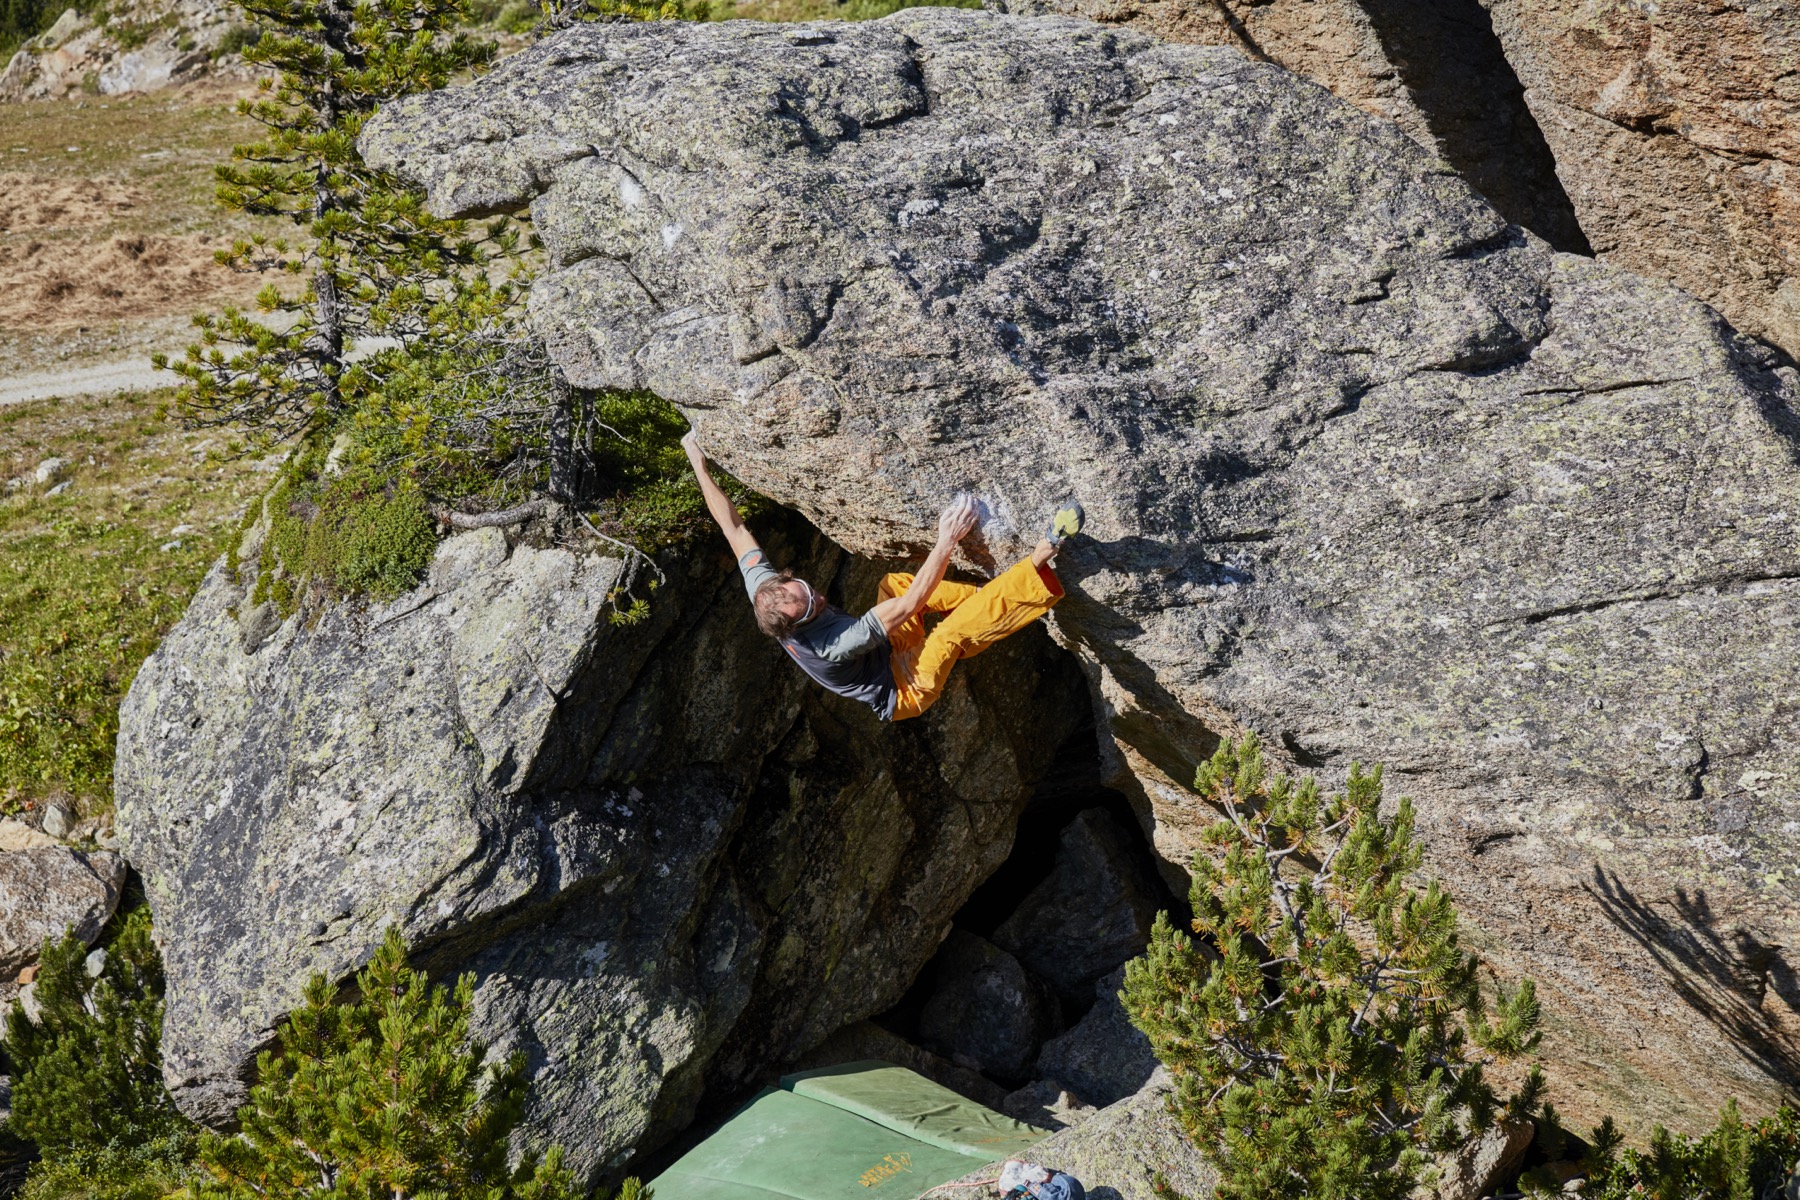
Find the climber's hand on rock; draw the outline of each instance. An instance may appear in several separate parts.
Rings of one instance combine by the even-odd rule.
[[[978,510],[974,498],[967,494],[961,494],[946,507],[940,516],[938,524],[940,542],[951,544],[958,542],[974,528],[978,518]]]
[[[691,460],[697,459],[703,461],[706,456],[699,442],[697,429],[691,427],[680,440],[680,444]]]

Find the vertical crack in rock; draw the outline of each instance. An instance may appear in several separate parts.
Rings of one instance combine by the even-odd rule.
[[[1524,89],[1507,60],[1488,13],[1479,0],[1357,0],[1368,14],[1385,52],[1417,106],[1440,153],[1509,220],[1531,230],[1560,250],[1588,255],[1593,252],[1556,171],[1556,161],[1524,97]]]

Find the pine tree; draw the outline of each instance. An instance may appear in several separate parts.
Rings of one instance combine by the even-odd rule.
[[[351,359],[357,344],[372,338],[395,339],[403,356],[422,348],[435,352],[433,309],[472,296],[477,304],[490,302],[493,290],[480,271],[492,251],[510,252],[517,240],[495,225],[485,238],[471,236],[465,223],[431,217],[418,193],[364,163],[354,145],[363,124],[384,101],[441,86],[490,60],[494,47],[459,30],[469,20],[463,0],[237,0],[261,37],[244,50],[245,61],[274,70],[261,99],[241,102],[240,111],[266,127],[264,138],[233,149],[233,162],[218,168],[217,200],[226,209],[289,221],[303,234],[296,243],[257,236],[220,253],[220,261],[241,270],[276,273],[301,284],[285,293],[272,282],[256,298],[261,313],[284,318],[274,324],[234,308],[194,318],[201,337],[180,360],[155,359],[185,377],[175,406],[193,424],[244,426],[267,445],[340,421],[385,373],[381,361]]]
[[[108,947],[99,977],[90,979],[84,967],[89,950],[73,933],[44,946],[35,983],[38,1017],[30,1021],[17,1001],[7,1015],[6,1050],[15,1067],[12,1131],[34,1142],[44,1154],[103,1145],[142,1146],[154,1140],[185,1135],[192,1127],[176,1110],[163,1084],[160,1051],[164,983],[160,957],[152,941],[149,909],[143,907],[128,915]]]
[[[295,239],[253,237],[218,255],[228,266],[278,277],[258,294],[255,314],[234,308],[194,318],[200,336],[179,359],[153,359],[183,377],[172,405],[190,425],[230,427],[258,450],[301,440],[268,504],[253,506],[245,521],[271,518],[286,536],[266,539],[254,591],[287,613],[310,596],[322,603],[350,594],[382,595],[414,584],[435,543],[434,524],[517,522],[614,490],[617,508],[650,513],[653,536],[700,510],[685,493],[673,507],[622,480],[596,478],[605,457],[595,440],[633,435],[608,412],[641,408],[646,397],[583,393],[570,389],[527,324],[524,301],[528,277],[518,221],[502,218],[484,227],[432,217],[419,193],[363,162],[354,144],[365,122],[384,102],[446,84],[490,60],[494,47],[460,30],[470,17],[465,0],[237,0],[258,34],[243,57],[274,72],[259,100],[239,106],[268,131],[217,170],[222,207],[295,225]],[[406,536],[385,539],[381,555],[347,560],[308,529],[318,512],[341,513],[362,504],[405,512]],[[585,20],[687,16],[702,11],[675,0],[545,0],[543,29]],[[588,532],[626,552],[633,565],[615,612],[637,613],[630,586],[648,560],[633,546],[585,521]],[[660,449],[660,427],[633,452]],[[685,461],[657,483],[686,480]]]
[[[468,1034],[474,976],[464,975],[450,991],[408,967],[399,931],[391,929],[369,964],[355,979],[359,1000],[342,1004],[324,977],[315,977],[279,1033],[279,1050],[261,1054],[250,1103],[240,1110],[241,1132],[237,1137],[202,1136],[200,1159],[212,1179],[189,1190],[191,1200],[284,1200],[301,1197],[358,1200],[440,1197],[447,1200],[564,1200],[580,1195],[555,1146],[539,1161],[508,1168],[508,1138],[524,1114],[525,1082],[522,1054],[490,1067],[485,1048]],[[634,1182],[623,1200],[639,1196]]]
[[[1530,980],[1500,1000],[1490,1023],[1478,985],[1475,960],[1458,946],[1455,907],[1435,882],[1420,892],[1408,880],[1421,864],[1410,803],[1402,799],[1391,817],[1380,816],[1381,772],[1352,768],[1345,792],[1323,800],[1313,779],[1298,782],[1266,772],[1257,740],[1226,743],[1197,773],[1196,789],[1226,817],[1209,829],[1192,868],[1193,939],[1160,914],[1146,955],[1128,964],[1122,1001],[1176,1081],[1173,1109],[1192,1140],[1217,1160],[1222,1200],[1400,1200],[1418,1183],[1430,1157],[1491,1122],[1501,1102],[1483,1076],[1484,1055],[1519,1055],[1537,1045],[1538,1010]]]

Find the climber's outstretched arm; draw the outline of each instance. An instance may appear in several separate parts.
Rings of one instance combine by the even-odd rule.
[[[949,505],[940,516],[937,541],[904,594],[878,603],[871,611],[889,634],[924,609],[931,594],[942,580],[956,544],[974,528],[979,511],[972,496],[963,495]]]
[[[736,558],[741,559],[746,554],[761,547],[744,523],[737,509],[709,473],[705,456],[697,441],[697,432],[691,429],[680,441],[696,474],[707,509],[724,534]]]

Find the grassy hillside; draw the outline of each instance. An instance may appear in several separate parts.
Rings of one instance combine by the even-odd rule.
[[[134,394],[104,399],[52,400],[0,408],[0,477],[7,480],[0,504],[0,809],[11,811],[64,796],[87,812],[110,808],[112,758],[118,704],[138,666],[182,611],[248,499],[267,483],[260,463],[213,459],[221,437],[183,430],[156,415],[157,398]],[[43,485],[34,480],[37,466],[54,457],[68,464]],[[46,493],[61,481],[69,485],[57,496]]]

